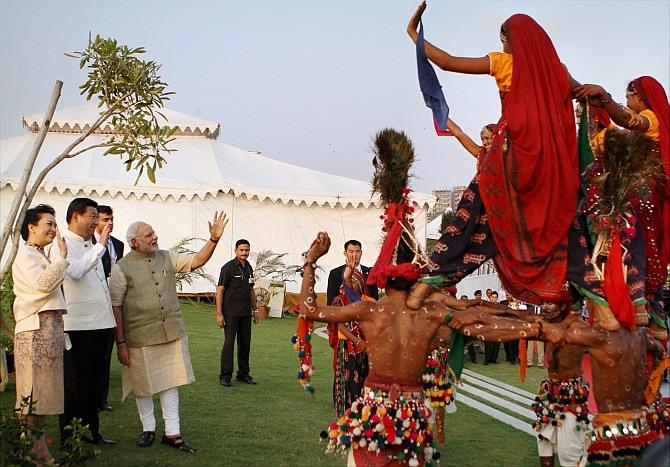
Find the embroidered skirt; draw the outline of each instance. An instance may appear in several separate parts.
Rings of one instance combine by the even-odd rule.
[[[63,413],[64,409],[63,353],[64,349],[64,330],[62,314],[63,310],[49,310],[39,312],[39,330],[26,331],[16,334],[14,347],[16,380],[16,408],[20,407],[24,398],[32,396],[33,405],[32,414],[37,415],[50,415]],[[29,407],[23,407],[22,412],[27,413]]]
[[[431,411],[426,405],[422,386],[389,381],[385,378],[370,374],[367,379],[363,396],[359,397],[338,421],[331,423],[327,432],[323,432],[321,436],[328,440],[328,452],[353,449],[353,457],[356,465],[366,465],[371,462],[375,465],[386,465],[394,463],[406,463],[413,467],[424,464],[429,466],[440,458],[433,440],[433,428],[430,422]]]
[[[348,349],[347,340],[339,338],[337,350],[337,362],[335,366],[334,373],[333,398],[337,416],[340,418],[356,399],[361,396],[365,379],[368,373],[368,361],[366,352],[353,352]]]
[[[599,415],[593,422],[594,428],[592,436],[592,441],[588,449],[588,467],[618,465],[635,465],[643,449],[662,437],[659,433],[651,429],[644,413],[630,410]],[[598,421],[600,417],[607,418],[607,422]]]

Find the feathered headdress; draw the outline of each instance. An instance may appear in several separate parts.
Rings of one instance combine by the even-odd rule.
[[[373,193],[379,193],[380,197],[385,205],[383,230],[387,235],[377,260],[368,277],[368,284],[375,284],[380,288],[385,287],[389,278],[402,278],[411,282],[416,281],[420,276],[420,270],[416,262],[418,256],[418,247],[414,238],[413,217],[414,207],[409,204],[408,196],[411,191],[408,187],[411,167],[415,159],[414,147],[411,141],[405,133],[388,128],[381,131],[376,135],[372,149],[374,154],[373,165],[375,170],[372,182]]]
[[[590,216],[596,231],[609,234],[618,227],[629,227],[623,224],[632,211],[631,201],[638,192],[643,192],[648,189],[653,180],[663,177],[659,158],[652,154],[653,141],[646,136],[638,132],[630,132],[613,129],[608,129],[605,136],[605,150],[602,156],[602,165],[594,164],[592,168],[595,172],[588,196],[588,204],[592,212]]]
[[[597,237],[591,260],[597,277],[603,281],[603,289],[612,312],[621,325],[631,327],[635,325],[635,308],[630,298],[626,281],[626,269],[623,264],[625,247],[619,232],[623,232],[623,240],[631,240],[636,234],[636,219],[632,212],[631,200],[648,190],[655,180],[663,176],[659,158],[652,153],[653,141],[641,133],[609,129],[605,135],[605,149],[602,155],[602,162],[592,164],[593,176],[587,199],[592,212],[589,216]],[[604,270],[600,268],[599,256],[607,256]]]

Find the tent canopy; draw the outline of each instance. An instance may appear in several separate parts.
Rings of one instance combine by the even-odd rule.
[[[86,130],[100,117],[101,109],[90,102],[79,106],[57,109],[50,123],[49,132],[74,133],[81,133]],[[185,135],[204,136],[214,139],[218,137],[220,130],[220,123],[205,120],[169,109],[164,108],[159,111],[168,120],[162,123],[177,128],[176,135]],[[22,117],[23,125],[32,132],[38,132],[44,120],[44,114],[36,114]],[[96,133],[108,134],[114,132],[110,123],[104,123]],[[163,120],[159,117],[159,123]]]

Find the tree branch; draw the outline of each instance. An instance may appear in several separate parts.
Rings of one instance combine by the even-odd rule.
[[[111,147],[113,143],[106,142],[108,143],[101,143],[89,146],[73,153],[68,154],[65,158],[72,158],[92,149],[102,147]]]

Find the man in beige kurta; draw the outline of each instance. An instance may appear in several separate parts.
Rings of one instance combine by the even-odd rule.
[[[148,447],[154,442],[156,421],[154,414],[153,395],[159,393],[165,426],[165,434],[160,442],[186,452],[194,452],[195,448],[181,438],[178,409],[179,401],[177,387],[191,383],[195,380],[188,348],[188,342],[176,290],[175,273],[188,272],[205,264],[211,256],[227,224],[226,215],[215,213],[213,222],[209,222],[210,239],[197,254],[181,254],[159,249],[156,234],[151,226],[143,222],[135,222],[128,227],[127,242],[131,247],[131,252],[122,258],[112,269],[109,287],[117,325],[116,338],[119,360],[124,365],[122,375],[124,400],[131,391],[135,397],[143,430],[137,442],[138,447]]]

